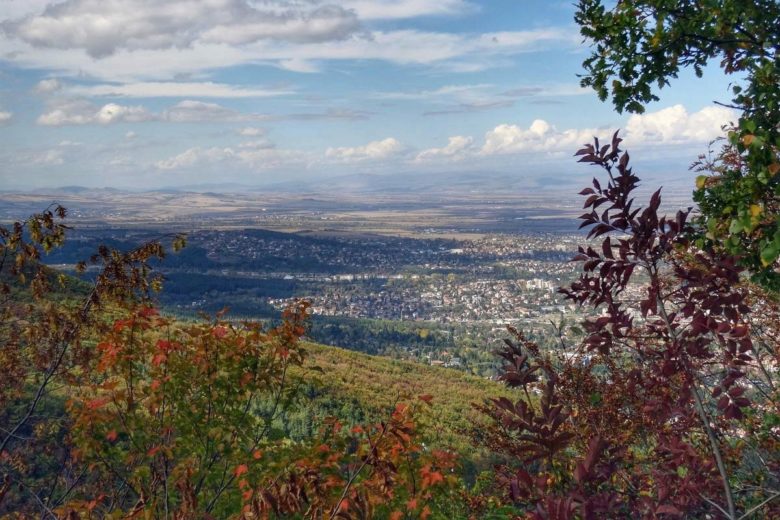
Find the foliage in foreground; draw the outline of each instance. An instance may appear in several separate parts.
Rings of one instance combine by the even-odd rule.
[[[575,18],[583,36],[593,42],[594,50],[583,64],[585,71],[581,83],[594,89],[602,100],[611,98],[617,110],[641,113],[647,103],[659,100],[656,90],[665,87],[684,68],[692,68],[700,78],[707,64],[717,58],[723,73],[737,76],[740,82],[732,86],[733,96],[730,107],[738,111],[739,121],[728,130],[726,144],[712,159],[702,156],[696,166],[702,166],[694,197],[701,211],[697,233],[700,246],[719,248],[736,257],[750,272],[754,280],[775,291],[780,290],[780,104],[780,4],[775,0],[714,0],[696,1],[660,0],[619,0],[608,8],[603,0],[580,0]]]
[[[2,231],[3,315],[0,353],[9,377],[0,394],[0,475],[0,515],[13,517],[72,518],[130,518],[138,516],[166,518],[373,518],[424,518],[459,507],[449,496],[456,491],[455,458],[448,451],[425,449],[416,422],[422,410],[430,407],[431,395],[423,394],[412,404],[394,403],[383,420],[345,429],[335,418],[325,421],[319,434],[295,443],[275,427],[280,415],[299,403],[306,352],[301,343],[309,308],[304,301],[287,310],[280,326],[266,332],[254,324],[233,325],[220,319],[185,326],[163,318],[149,303],[149,290],[158,284],[150,262],[165,255],[157,241],[127,253],[101,248],[92,261],[103,265],[92,287],[79,296],[55,300],[48,298],[55,287],[52,272],[40,263],[41,253],[62,242],[67,228],[57,220],[66,217],[64,209],[54,208]]]
[[[494,420],[492,426],[478,435],[478,440],[507,457],[508,463],[497,469],[498,494],[524,518],[559,520],[601,518],[777,518],[780,514],[780,349],[774,332],[780,324],[780,310],[771,296],[745,282],[735,258],[719,251],[697,249],[690,239],[689,212],[678,212],[674,218],[659,217],[660,191],[655,192],[645,208],[634,205],[633,192],[638,183],[616,133],[611,143],[600,147],[598,140],[579,151],[582,161],[604,168],[608,178],[581,192],[586,198],[582,226],[590,228],[589,238],[607,237],[580,250],[575,259],[583,264],[581,279],[562,291],[566,298],[602,311],[584,323],[587,336],[581,345],[558,353],[543,352],[517,330],[500,355],[506,360],[502,380],[519,392],[516,400],[496,398],[479,408]],[[646,282],[637,287],[634,277],[641,272]]]

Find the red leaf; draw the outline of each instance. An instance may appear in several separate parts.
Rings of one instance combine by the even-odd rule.
[[[670,514],[676,516],[682,516],[683,512],[671,505],[661,505],[655,510],[656,514]]]
[[[88,402],[86,405],[88,409],[93,410],[100,408],[109,402],[111,400],[108,398],[98,398]]]
[[[139,312],[139,316],[146,318],[159,315],[159,313],[155,308],[151,307],[147,307],[143,309]]]

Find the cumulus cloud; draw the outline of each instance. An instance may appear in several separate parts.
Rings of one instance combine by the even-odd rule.
[[[122,122],[140,122],[154,120],[156,116],[141,106],[129,106],[110,103],[100,106],[95,105],[87,101],[78,99],[64,101],[49,107],[49,111],[38,117],[37,124],[47,126],[80,125],[94,124],[105,125]]]
[[[570,149],[590,140],[597,131],[590,129],[569,129],[560,131],[545,120],[537,119],[527,128],[523,128],[517,125],[505,124],[499,125],[485,134],[485,141],[480,151],[481,155],[493,155],[517,153],[531,151],[558,151]]]
[[[230,45],[251,43],[260,40],[273,40],[302,43],[320,42],[345,38],[360,28],[355,12],[333,4],[324,4],[277,1],[256,3],[245,0],[211,0],[207,2],[188,0],[171,0],[164,2],[153,0],[66,0],[47,6],[43,12],[3,23],[4,32],[36,47],[85,50],[92,58],[102,58],[123,50],[151,49],[155,50],[188,47],[197,42]]]
[[[371,160],[381,160],[399,156],[405,151],[405,147],[396,139],[391,137],[385,139],[371,142],[363,146],[351,147],[331,147],[326,150],[326,157],[337,161],[350,162],[357,162]]]
[[[58,91],[62,88],[61,82],[55,78],[50,78],[39,81],[36,85],[34,89],[36,93],[43,94],[49,94]]]
[[[473,138],[465,136],[454,136],[449,138],[448,143],[445,147],[439,148],[432,148],[421,151],[415,158],[415,162],[423,162],[442,159],[455,161],[463,159],[473,152]]]
[[[142,97],[203,97],[226,98],[257,98],[289,95],[293,92],[288,89],[258,89],[211,82],[134,82],[123,84],[107,84],[73,87],[69,89],[70,93],[85,96]]]
[[[0,110],[0,125],[2,125],[6,124],[10,122],[13,116],[12,112],[4,111]]]
[[[450,137],[447,145],[441,148],[433,148],[421,151],[415,158],[415,162],[441,161],[532,152],[554,153],[559,152],[572,152],[592,140],[594,136],[609,136],[615,129],[570,129],[560,130],[546,120],[536,119],[527,127],[511,124],[501,124],[486,132],[483,144],[477,148],[470,137],[458,136]],[[622,134],[628,143],[634,146],[680,145],[694,143],[706,143],[722,133],[721,126],[736,118],[736,112],[722,107],[707,107],[690,114],[681,104],[657,111],[630,117]]]
[[[706,107],[699,111],[691,114],[683,105],[678,104],[655,112],[631,115],[626,126],[626,138],[638,143],[647,144],[671,144],[691,142],[697,142],[706,143],[722,134],[721,126],[737,119],[737,114],[731,109],[718,106]]]
[[[156,162],[155,166],[159,169],[168,171],[183,170],[199,167],[221,165],[228,165],[256,170],[264,170],[305,163],[306,157],[304,153],[292,150],[279,150],[270,145],[265,147],[212,147],[208,148],[200,147],[194,147],[172,157]]]

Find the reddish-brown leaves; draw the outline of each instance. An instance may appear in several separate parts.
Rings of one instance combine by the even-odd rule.
[[[517,401],[502,397],[477,407],[493,420],[493,426],[476,437],[510,461],[498,470],[498,480],[512,504],[531,518],[624,518],[629,513],[644,518],[695,516],[714,509],[702,496],[722,498],[724,476],[717,470],[714,453],[733,449],[719,439],[732,433],[730,422],[745,420],[751,397],[745,375],[752,368],[755,372],[754,346],[746,320],[750,311],[736,258],[698,249],[690,242],[689,211],[678,211],[673,218],[660,217],[661,190],[654,191],[644,209],[633,202],[639,180],[630,169],[628,154],[620,152],[617,133],[609,145],[600,146],[597,140],[577,152],[581,161],[603,168],[608,178],[581,191],[586,211],[580,218],[591,243],[579,247],[574,260],[583,266],[579,279],[559,292],[592,312],[582,323],[585,335],[580,345],[559,356],[540,354],[538,348],[513,329],[509,330],[518,342],[510,341],[498,354],[504,361],[500,380],[519,391]],[[714,400],[699,407],[694,402],[702,387],[708,387]]]

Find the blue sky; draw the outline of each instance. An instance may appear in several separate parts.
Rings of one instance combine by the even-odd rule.
[[[589,49],[574,26],[572,2],[524,0],[277,0],[0,0],[0,190],[73,185],[143,189],[221,183],[262,185],[290,179],[302,182],[342,175],[448,172],[512,173],[521,176],[555,175],[572,166],[571,153],[594,134],[606,135],[622,127],[629,147],[645,155],[644,168],[678,177],[735,114],[712,102],[728,100],[727,81],[715,67],[708,69],[703,80],[683,74],[643,116],[621,115],[578,85],[577,75]]]

